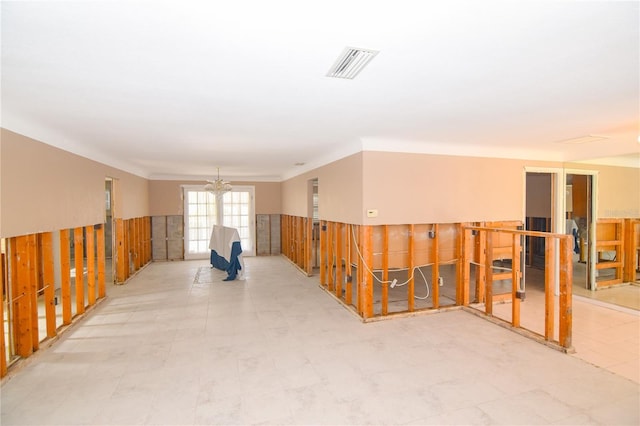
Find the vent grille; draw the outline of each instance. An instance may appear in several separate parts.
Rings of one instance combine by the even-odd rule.
[[[608,137],[607,136],[597,135],[585,135],[587,136],[583,136],[575,138],[557,141],[558,143],[569,144],[580,144],[598,141],[608,139]]]
[[[350,79],[355,78],[364,67],[377,55],[378,51],[366,49],[347,47],[344,50],[338,58],[327,74],[328,77]]]

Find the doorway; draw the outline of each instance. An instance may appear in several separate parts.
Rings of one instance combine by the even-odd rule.
[[[214,225],[220,225],[237,229],[240,239],[243,255],[248,256],[255,256],[255,199],[254,194],[255,190],[253,186],[234,186],[232,190],[221,195],[216,196],[210,192],[206,191],[200,186],[184,186],[184,240],[185,259],[204,259],[210,256],[209,244],[212,230]]]
[[[594,262],[592,262],[592,254],[594,226],[593,203],[593,176],[589,174],[566,173],[566,201],[565,206],[566,234],[574,236],[574,252],[572,261],[574,282],[574,288],[578,289],[595,290],[595,283]]]
[[[105,254],[105,283],[109,283],[113,284],[115,275],[114,272],[113,251],[114,244],[113,219],[113,203],[114,199],[113,194],[113,179],[108,177],[105,180],[105,228],[104,232]]]

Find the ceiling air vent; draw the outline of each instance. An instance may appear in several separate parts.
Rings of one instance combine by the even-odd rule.
[[[610,137],[599,135],[585,135],[587,136],[583,136],[564,140],[557,141],[558,143],[569,144],[580,144],[594,142],[604,140],[609,138]]]
[[[328,77],[351,79],[355,78],[362,69],[377,55],[378,51],[366,49],[347,47],[344,50],[338,58],[327,74]]]

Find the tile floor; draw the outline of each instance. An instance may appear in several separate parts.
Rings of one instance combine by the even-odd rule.
[[[461,310],[364,324],[317,286],[317,277],[305,278],[283,257],[246,258],[247,273],[245,281],[223,282],[224,272],[209,270],[205,261],[152,263],[125,285],[109,288],[107,299],[50,347],[31,357],[0,389],[1,424],[102,424],[106,425],[171,424],[575,424],[636,425],[640,423],[640,383],[583,360],[555,351]],[[575,341],[589,323],[606,328],[606,320],[619,321],[610,309],[588,304],[586,311],[604,312],[605,319],[591,313],[582,314],[576,303]],[[625,323],[616,339],[621,343],[634,332],[637,352],[638,321]],[[603,334],[615,333],[603,328]]]

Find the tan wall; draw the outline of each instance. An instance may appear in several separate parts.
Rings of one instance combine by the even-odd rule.
[[[560,167],[560,164],[503,159],[381,152],[364,152],[364,209],[361,217],[365,224],[444,223],[479,221],[523,220],[525,166],[538,167]],[[378,209],[378,218],[366,218],[367,209]]]
[[[8,237],[101,223],[105,221],[105,177],[112,177],[116,179],[119,192],[115,197],[115,205],[120,217],[126,219],[148,215],[149,208],[148,197],[148,180],[68,152],[7,130],[2,128],[1,133],[0,206],[2,213],[0,230],[2,237]]]
[[[162,180],[151,180],[149,184],[150,213],[152,216],[169,215],[179,215],[183,214],[182,185],[204,185],[204,181],[184,181]],[[279,214],[281,207],[281,184],[278,182],[262,182],[232,181],[232,185],[255,186],[255,214]]]
[[[362,205],[362,163],[363,153],[357,153],[282,182],[282,213],[294,216],[309,217],[309,180],[318,179],[318,205],[320,219],[348,223],[359,224],[361,219]]]
[[[596,171],[598,185],[597,216],[600,218],[640,218],[640,168],[605,166],[589,164],[567,163],[565,169]]]

